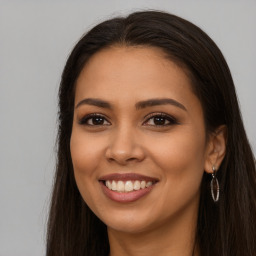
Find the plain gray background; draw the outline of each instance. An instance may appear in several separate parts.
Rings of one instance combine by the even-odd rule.
[[[207,32],[221,49],[230,67],[235,82],[247,133],[254,151],[256,153],[256,120],[255,116],[256,74],[256,1],[236,0],[166,1],[162,0],[124,1],[111,0],[75,1],[0,1],[0,141],[1,145],[0,152],[0,256],[41,256],[45,254],[45,239],[47,215],[54,169],[57,102],[57,93],[61,72],[68,55],[74,45],[84,32],[104,19],[142,9],[160,9],[176,14],[193,22]]]

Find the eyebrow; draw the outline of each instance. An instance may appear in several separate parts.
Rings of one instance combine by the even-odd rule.
[[[141,101],[135,104],[136,109],[142,109],[148,107],[162,105],[167,105],[167,104],[175,106],[183,110],[187,111],[187,110],[184,105],[183,105],[177,101],[173,99],[169,98],[164,98],[160,99],[151,99],[143,101]]]
[[[173,99],[169,98],[163,98],[159,99],[150,99],[143,101],[138,102],[134,105],[137,110],[149,107],[161,105],[172,105],[177,107],[183,110],[187,111],[187,110],[184,105]],[[77,108],[82,105],[91,105],[96,106],[102,108],[112,109],[112,107],[110,103],[106,101],[100,99],[94,98],[87,98],[82,100],[76,105],[76,109]]]
[[[111,107],[110,103],[107,102],[96,98],[87,98],[82,100],[76,105],[76,109],[77,108],[82,105],[89,105],[98,106],[98,107],[111,109]]]

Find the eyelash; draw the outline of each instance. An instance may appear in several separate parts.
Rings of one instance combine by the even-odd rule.
[[[110,125],[110,123],[103,115],[95,113],[91,113],[93,114],[89,114],[79,120],[79,124],[93,127],[94,126],[106,126]],[[162,118],[164,121],[164,123],[167,121],[169,122],[168,124],[154,124],[146,125],[149,126],[164,127],[173,125],[178,124],[179,124],[176,118],[173,117],[164,113],[150,113],[146,118],[148,119],[142,124],[144,124],[150,121],[151,119],[156,118]],[[93,120],[93,118],[99,118],[103,120],[103,122],[107,121],[109,123],[107,124],[88,124],[89,119]],[[154,119],[153,123],[155,121]]]
[[[95,113],[91,113],[93,114],[89,114],[79,120],[79,124],[83,125],[92,126],[99,126],[101,125],[90,124],[86,123],[88,122],[88,120],[92,119],[93,121],[93,118],[100,118],[104,120],[104,123],[106,119],[103,115]]]
[[[164,124],[156,125],[158,124],[152,125],[148,125],[151,126],[164,127],[173,125],[178,124],[178,123],[177,119],[171,116],[164,113],[152,113],[148,115],[147,118],[146,122],[143,123],[145,123],[154,118],[159,118],[159,117],[165,120],[166,123],[166,119],[169,123],[168,124]]]

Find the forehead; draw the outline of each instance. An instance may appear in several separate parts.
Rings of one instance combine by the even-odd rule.
[[[76,88],[76,98],[85,94],[95,96],[94,94],[105,94],[110,92],[115,93],[134,91],[143,91],[145,97],[152,97],[148,94],[154,94],[157,92],[160,94],[164,94],[168,92],[173,94],[178,93],[192,92],[190,80],[183,69],[165,56],[167,55],[160,49],[153,47],[137,47],[115,46],[110,48],[104,49],[93,55],[84,67],[77,81]]]

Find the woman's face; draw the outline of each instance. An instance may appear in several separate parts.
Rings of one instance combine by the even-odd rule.
[[[92,57],[83,69],[77,81],[75,95],[74,119],[70,144],[74,173],[78,188],[83,198],[91,209],[110,229],[133,233],[145,231],[155,228],[167,223],[173,223],[180,219],[186,219],[196,215],[198,207],[201,181],[207,159],[207,146],[202,107],[198,99],[192,91],[190,81],[182,69],[166,58],[158,48],[128,47],[116,46],[97,53]]]

